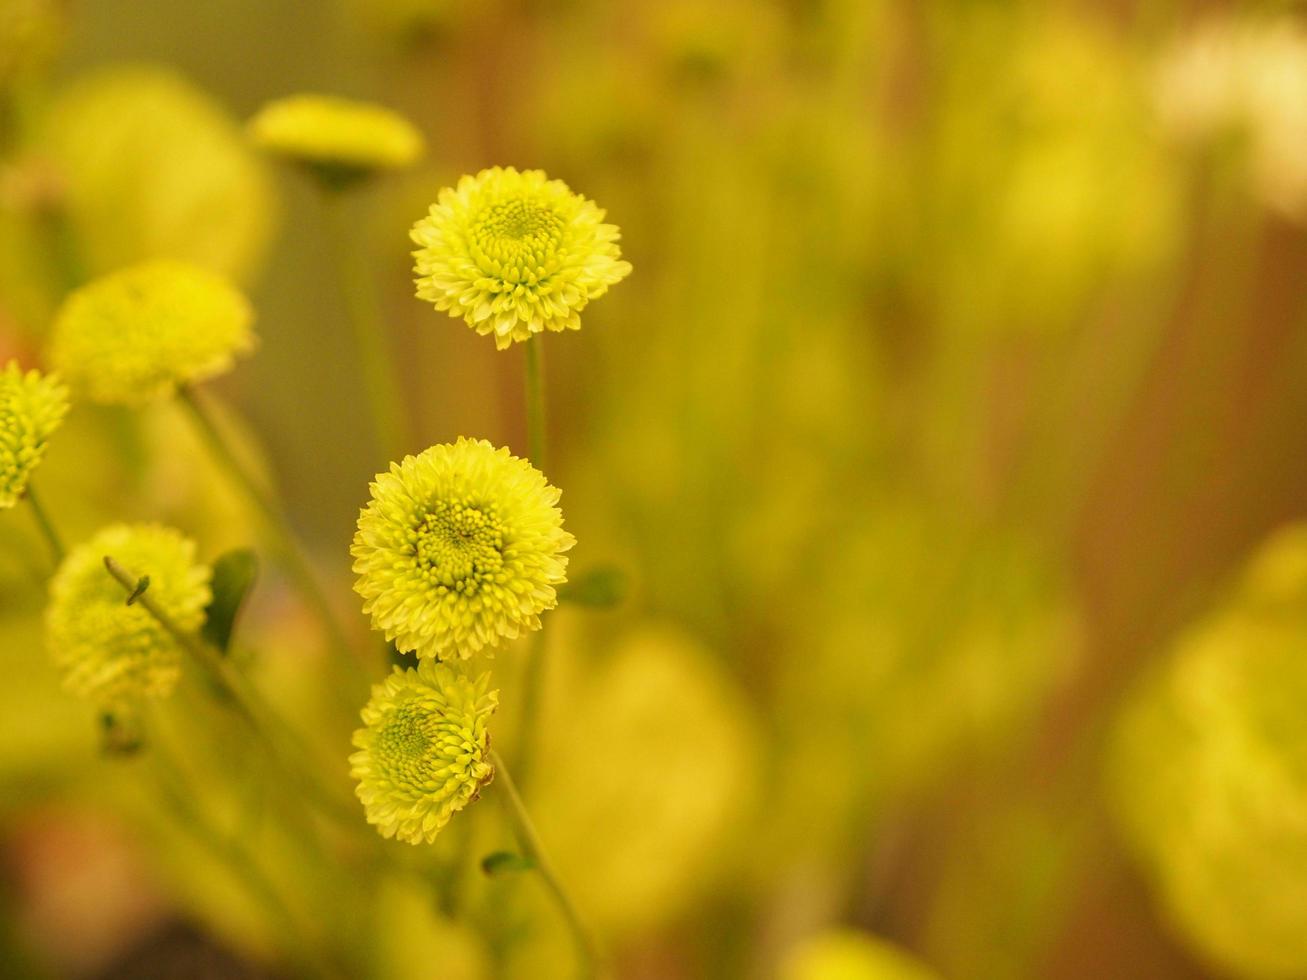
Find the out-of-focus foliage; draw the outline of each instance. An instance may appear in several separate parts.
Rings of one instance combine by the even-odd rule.
[[[980,5],[942,22],[937,42],[948,46],[937,117],[932,121],[930,154],[918,188],[925,222],[915,227],[940,248],[933,262],[913,265],[912,272],[924,277],[915,285],[925,302],[941,304],[940,318],[962,329],[1064,330],[1096,288],[1155,272],[1177,244],[1178,181],[1150,127],[1148,75],[1106,26],[1091,15],[1073,15],[1054,9],[1034,15],[998,5]]]
[[[739,868],[742,821],[757,801],[758,727],[736,684],[700,645],[677,631],[661,625],[641,627],[596,659],[570,658],[557,666],[558,712],[542,748],[538,806],[541,831],[552,844],[565,877],[575,886],[579,902],[607,933],[629,934],[673,919],[718,886],[730,867]],[[625,764],[631,757],[642,760],[638,767]]]
[[[850,527],[826,559],[810,605],[797,616],[791,643],[805,652],[781,665],[777,711],[782,779],[778,813],[767,815],[767,827],[784,835],[770,851],[784,860],[813,852],[838,865],[863,828],[904,797],[925,789],[968,760],[975,763],[1011,747],[1012,734],[1028,730],[1030,717],[1074,668],[1081,644],[1078,614],[1030,543],[988,537],[914,503],[886,504],[865,526]],[[854,774],[830,786],[832,771]],[[839,803],[813,809],[815,797]]]
[[[20,83],[24,77],[45,67],[56,55],[62,43],[66,27],[62,0],[7,0],[0,8],[0,86],[6,87]]]

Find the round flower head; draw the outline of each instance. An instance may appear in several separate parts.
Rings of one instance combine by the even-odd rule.
[[[161,260],[137,265],[99,278],[70,294],[55,319],[50,357],[77,394],[99,403],[140,404],[172,394],[179,385],[200,381],[230,369],[236,356],[253,348],[252,310],[246,298],[223,278],[200,268],[173,261]]]
[[[44,455],[48,438],[62,422],[68,407],[67,389],[55,379],[35,371],[24,373],[16,362],[10,362],[0,373],[0,509],[12,508],[24,494],[31,474]]]
[[[416,844],[433,840],[455,812],[464,808],[495,774],[489,759],[488,721],[498,704],[498,692],[490,690],[490,673],[471,677],[455,667],[425,660],[416,668],[396,669],[384,683],[374,686],[369,702],[362,711],[363,728],[355,732],[352,743],[360,750],[350,757],[352,777],[360,782],[355,792],[364,805],[368,823],[376,825],[383,836]]]
[[[414,163],[423,153],[423,139],[415,127],[399,114],[376,104],[323,95],[300,94],[273,101],[262,108],[251,120],[249,128],[254,141],[263,148],[307,167],[316,175],[334,185],[351,182],[381,170],[401,169]]]
[[[480,334],[493,334],[500,350],[545,330],[580,329],[579,314],[587,304],[630,273],[631,265],[620,258],[618,227],[604,222],[605,212],[558,180],[549,180],[542,171],[495,167],[461,179],[456,188],[441,190],[438,201],[410,232],[419,249],[414,252],[417,295],[454,316],[460,316]]]
[[[149,576],[148,596],[182,631],[199,630],[211,597],[209,568],[196,562],[194,543],[172,529],[154,525],[112,525],[71,551],[51,581],[46,621],[47,644],[54,663],[64,672],[66,687],[75,694],[110,708],[128,706],[139,699],[164,697],[171,693],[180,675],[182,651],[175,639],[139,604],[128,606],[126,590],[105,570],[104,557],[112,557],[135,577]]]
[[[556,586],[565,581],[566,552],[576,541],[562,526],[558,490],[527,462],[483,440],[458,439],[457,443],[438,445],[393,465],[371,485],[372,500],[362,511],[351,550],[358,579],[355,586],[374,625],[402,651],[443,660],[450,653],[464,657],[540,626],[539,613],[556,606]]]

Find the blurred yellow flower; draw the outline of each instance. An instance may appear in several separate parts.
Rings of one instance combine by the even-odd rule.
[[[498,704],[498,692],[490,689],[490,672],[473,677],[454,667],[428,660],[406,670],[397,668],[385,682],[374,686],[371,698],[362,711],[363,728],[355,732],[352,743],[360,750],[350,757],[352,777],[358,781],[357,795],[364,805],[368,823],[377,826],[381,835],[415,844],[433,841],[454,812],[463,809],[495,774],[488,757],[489,737],[486,725]]]
[[[348,182],[378,171],[406,168],[421,156],[424,146],[421,134],[406,118],[384,106],[328,95],[298,94],[269,102],[250,121],[249,130],[254,141],[264,149],[308,167],[316,174],[333,183]]]
[[[148,259],[169,258],[191,262],[243,282],[259,267],[279,210],[265,166],[224,106],[180,75],[159,67],[134,65],[100,70],[78,79],[60,93],[45,116],[33,151],[52,164],[66,191],[62,204],[68,220],[76,260],[91,277]]]
[[[1250,562],[1249,570],[1228,602],[1181,637],[1171,657],[1139,688],[1117,725],[1110,757],[1109,781],[1116,817],[1127,841],[1152,876],[1160,902],[1193,946],[1230,974],[1253,977],[1287,977],[1307,974],[1307,754],[1307,663],[1301,655],[1307,636],[1307,608],[1286,598],[1307,592],[1307,564],[1300,559],[1305,533],[1300,525],[1275,535]]]
[[[483,440],[459,439],[456,443],[438,445],[393,465],[371,485],[372,500],[361,513],[351,550],[358,579],[355,586],[373,623],[402,651],[425,657],[467,656],[540,626],[539,614],[556,606],[556,587],[566,579],[567,552],[576,541],[562,526],[559,491],[526,461]]]
[[[140,605],[127,606],[125,589],[109,575],[102,560],[113,556],[132,576],[149,576],[149,595],[182,631],[195,631],[201,626],[210,598],[210,568],[196,562],[194,543],[175,530],[156,525],[117,525],[109,526],[70,552],[52,580],[46,618],[46,641],[52,660],[64,674],[65,686],[73,693],[109,708],[127,707],[140,698],[163,698],[172,692],[180,676],[182,651],[176,640]]]
[[[937,974],[902,950],[869,934],[850,929],[831,929],[808,938],[796,946],[783,961],[779,974],[780,980],[933,980]]]
[[[68,408],[68,390],[54,377],[43,375],[35,370],[24,373],[16,362],[9,362],[0,373],[0,510],[15,506],[25,492],[29,478],[45,454],[47,441],[63,420]]]
[[[588,919],[610,935],[632,935],[686,915],[749,860],[741,848],[759,787],[760,733],[749,701],[722,661],[690,636],[665,626],[647,626],[626,635],[595,660],[566,654],[585,644],[558,642],[550,649],[553,687],[547,700],[556,706],[543,737],[533,810],[562,874]]]
[[[1174,254],[1179,226],[1178,180],[1155,133],[1145,82],[1127,44],[1092,17],[1071,15],[1058,5],[978,5],[967,15],[965,40],[947,66],[938,132],[922,188],[931,203],[923,214],[942,223],[930,229],[938,254],[918,266],[926,278],[920,288],[954,325],[970,329],[1048,332],[1062,329],[1104,282],[1129,282],[1156,271]]]
[[[64,375],[76,394],[98,403],[140,404],[172,394],[178,386],[207,379],[231,368],[236,355],[250,352],[255,342],[250,326],[254,315],[246,298],[226,280],[211,272],[179,262],[158,260],[109,274],[75,291],[67,298],[56,317],[50,351],[51,361]]]
[[[604,222],[605,212],[589,200],[573,192],[561,181],[548,179],[542,171],[495,167],[461,179],[456,188],[444,188],[429,213],[412,228],[418,297],[455,316],[460,316],[481,335],[493,334],[499,350],[545,330],[559,331],[580,328],[579,315],[586,305],[629,274],[632,266],[620,258],[618,227]]]

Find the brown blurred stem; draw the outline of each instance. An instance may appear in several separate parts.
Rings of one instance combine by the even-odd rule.
[[[592,940],[576,908],[544,850],[543,845],[512,777],[502,759],[493,749],[488,753],[496,771],[494,785],[498,787],[515,837],[524,857],[530,860],[566,922],[574,944],[577,960],[577,976],[583,980],[593,980],[597,975],[597,956]]]
[[[36,522],[43,536],[47,542],[57,565],[61,564],[66,553],[62,540],[49,516],[30,482],[24,493]]]
[[[353,335],[372,418],[375,439],[386,460],[400,460],[407,444],[407,436],[400,384],[392,354],[388,347],[384,323],[361,251],[356,245],[357,230],[349,227],[347,209],[348,195],[341,190],[323,191],[322,197],[328,242]]]
[[[236,456],[215,422],[209,409],[193,389],[182,386],[178,395],[215,460],[244,494],[259,513],[284,568],[305,600],[317,615],[327,633],[330,646],[347,674],[350,682],[366,691],[371,683],[359,662],[328,598],[317,580],[316,573],[278,505]]]

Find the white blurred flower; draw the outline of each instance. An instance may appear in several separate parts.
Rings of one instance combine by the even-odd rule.
[[[1307,29],[1289,19],[1236,22],[1212,19],[1176,41],[1160,58],[1156,76],[1156,94],[1159,119],[1170,133],[1184,142],[1207,143],[1226,137],[1242,141],[1255,195],[1273,210],[1288,217],[1307,221]]]

